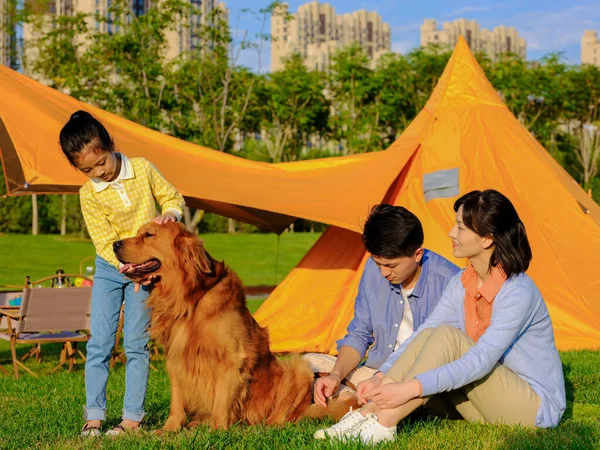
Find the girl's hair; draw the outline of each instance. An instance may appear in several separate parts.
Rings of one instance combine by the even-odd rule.
[[[75,160],[76,156],[86,148],[91,148],[95,151],[106,151],[115,152],[114,143],[106,128],[96,119],[92,115],[85,111],[79,110],[72,114],[69,120],[64,126],[60,132],[60,145],[64,154],[72,165],[76,167]]]
[[[495,245],[490,261],[490,268],[500,264],[508,278],[526,271],[532,258],[532,254],[525,228],[514,207],[508,198],[496,190],[486,190],[484,191],[472,191],[459,198],[454,205],[455,213],[463,205],[463,223],[480,236],[488,236],[492,238]]]

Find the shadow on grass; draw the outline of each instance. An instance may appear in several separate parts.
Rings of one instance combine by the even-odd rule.
[[[562,421],[569,420],[573,418],[573,408],[575,396],[575,389],[573,384],[571,380],[571,373],[572,371],[571,364],[567,363],[563,363],[563,371],[565,379],[566,403],[567,401],[565,412],[563,416]]]
[[[557,428],[549,429],[526,429],[522,428],[514,429],[507,428],[507,432],[503,443],[495,448],[504,450],[523,449],[575,449],[588,450],[597,449],[600,444],[600,428],[596,420],[590,420],[590,422],[572,421],[562,422]]]

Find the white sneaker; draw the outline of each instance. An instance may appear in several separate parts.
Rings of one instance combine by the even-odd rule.
[[[345,434],[349,437],[357,437],[365,444],[369,444],[373,445],[381,442],[394,440],[397,433],[397,426],[389,427],[385,427],[379,423],[377,415],[374,412],[367,415],[364,421],[354,427],[350,432]]]
[[[314,438],[319,439],[324,439],[327,437],[332,437],[345,435],[355,427],[365,421],[366,419],[360,412],[360,410],[353,411],[351,410],[345,414],[339,422],[326,429],[317,430],[314,434]]]

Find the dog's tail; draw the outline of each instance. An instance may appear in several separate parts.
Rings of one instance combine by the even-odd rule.
[[[342,400],[338,398],[333,398],[328,402],[327,409],[315,403],[310,405],[304,412],[303,417],[321,419],[326,417],[330,417],[337,421],[341,419],[351,408],[355,409],[360,406],[356,397],[352,395],[352,397]]]

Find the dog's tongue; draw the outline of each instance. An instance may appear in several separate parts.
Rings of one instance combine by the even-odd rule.
[[[124,265],[120,268],[120,273],[123,273],[130,269],[135,267],[137,265],[132,263],[128,263]]]

